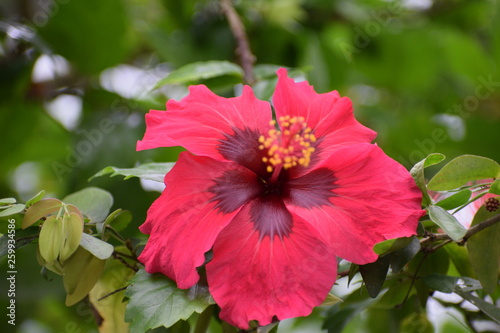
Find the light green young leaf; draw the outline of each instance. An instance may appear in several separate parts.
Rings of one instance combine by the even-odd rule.
[[[63,282],[65,288],[67,292],[67,295],[65,303],[67,307],[75,304],[84,298],[94,286],[103,272],[106,261],[98,258],[81,247],[78,247],[74,254],[69,259],[67,263],[64,267]]]
[[[32,205],[38,202],[42,199],[45,194],[45,190],[43,190],[41,191],[27,201],[26,202],[26,208],[28,208]]]
[[[131,168],[118,168],[111,166],[105,168],[100,171],[90,178],[89,181],[97,177],[103,176],[108,174],[112,177],[118,175],[125,176],[125,179],[136,177],[143,178],[141,179],[151,180],[163,183],[165,175],[172,169],[175,163],[173,162],[168,162],[166,163],[149,163],[143,164],[137,167]]]
[[[469,254],[470,263],[478,279],[481,283],[485,291],[491,295],[495,292],[498,281],[500,250],[500,224],[498,223],[475,234],[467,240],[467,247]],[[483,205],[477,212],[474,217],[471,227],[485,220],[498,214],[498,212],[489,212]]]
[[[214,61],[199,62],[191,63],[171,72],[168,76],[162,79],[154,86],[153,90],[168,84],[188,84],[203,80],[227,75],[234,76],[239,78],[243,78],[243,71],[241,67],[233,63],[226,61],[218,61],[214,60]]]
[[[66,203],[75,205],[77,208],[93,222],[100,222],[105,220],[113,203],[113,197],[109,192],[96,187],[89,187],[66,196],[62,201]]]
[[[23,204],[15,204],[10,207],[4,210],[0,211],[0,217],[9,216],[17,214],[21,212],[25,209],[25,205]]]
[[[47,216],[57,211],[61,208],[63,204],[60,200],[53,198],[47,198],[49,199],[44,199],[32,204],[27,210],[23,218],[22,224],[22,228],[24,229],[30,226],[42,218]]]
[[[343,301],[342,299],[331,293],[328,293],[327,297],[326,298],[321,305],[324,306],[331,306]]]
[[[104,270],[96,284],[89,292],[89,300],[99,313],[102,318],[104,319],[99,328],[99,333],[129,332],[129,324],[125,322],[124,318],[126,306],[126,302],[124,302],[125,290],[118,291],[117,289],[127,286],[128,282],[135,272],[118,260],[107,260],[105,265]],[[124,247],[119,250],[130,255],[130,252]]]
[[[59,255],[63,245],[64,239],[62,219],[55,216],[49,216],[44,222],[41,229],[39,237],[39,247],[40,253],[43,258],[46,262],[51,263],[57,259]]]
[[[454,159],[444,166],[429,182],[427,186],[429,190],[438,191],[444,191],[457,188],[471,181],[490,178],[500,178],[500,165],[495,161],[491,159],[479,156],[471,155],[463,155]]]
[[[424,172],[425,168],[442,162],[446,157],[442,154],[436,153],[432,153],[426,157],[426,158],[414,165],[410,172],[415,181],[415,182],[422,192],[423,197],[423,201],[424,207],[433,203],[429,195],[427,190],[425,177]]]
[[[454,194],[449,197],[442,200],[436,203],[436,205],[441,207],[445,209],[446,210],[450,210],[454,208],[458,207],[466,203],[470,198],[472,194],[472,192],[468,189],[464,189]]]
[[[454,216],[449,213],[441,207],[433,205],[428,207],[429,216],[433,222],[443,229],[454,241],[458,241],[464,237],[467,231]]]
[[[12,204],[16,203],[16,199],[14,198],[3,198],[1,199],[0,200],[0,206]]]
[[[211,302],[209,298],[205,296],[199,296],[192,299],[189,295],[189,290],[182,290],[177,288],[175,282],[160,274],[149,274],[143,270],[139,270],[131,281],[131,285],[127,288],[126,293],[129,299],[125,315],[125,320],[131,323],[130,328],[132,332],[144,332],[148,330],[163,326],[170,327],[180,320],[189,318],[194,312],[201,313]]]
[[[129,211],[125,211],[121,209],[117,209],[110,214],[103,222],[96,224],[96,228],[101,238],[103,239],[107,225],[111,225],[115,231],[120,231],[124,229],[132,219],[132,215]]]
[[[83,225],[84,221],[78,214],[74,213],[69,214],[64,216],[63,221],[63,230],[64,240],[63,245],[60,252],[60,260],[63,261],[67,260],[76,250],[80,243],[83,232]]]
[[[110,244],[85,233],[82,233],[80,241],[80,246],[88,251],[96,257],[103,260],[109,258],[112,254],[115,248]]]

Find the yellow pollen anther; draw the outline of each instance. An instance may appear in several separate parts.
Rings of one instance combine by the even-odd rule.
[[[260,150],[266,150],[266,156],[262,157],[262,161],[267,164],[266,169],[270,173],[277,168],[281,168],[288,169],[297,165],[308,166],[311,159],[311,155],[315,150],[313,143],[318,141],[312,132],[311,128],[307,127],[304,117],[282,116],[278,119],[281,131],[274,128],[269,130],[267,136],[261,135],[258,140]],[[276,126],[276,121],[272,120],[269,125]]]

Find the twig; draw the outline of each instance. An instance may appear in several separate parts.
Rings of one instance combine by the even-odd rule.
[[[468,240],[470,237],[479,232],[499,222],[500,222],[500,214],[499,214],[484,221],[470,228],[467,232],[463,239],[464,242]]]
[[[429,254],[430,253],[424,253],[424,254],[418,265],[412,278],[410,287],[404,299],[401,304],[398,305],[401,306],[408,300],[412,289],[417,278],[418,273],[423,263]]]
[[[220,0],[221,8],[229,23],[230,28],[237,42],[236,54],[238,54],[244,73],[244,83],[251,85],[255,84],[255,79],[253,71],[253,65],[255,62],[255,57],[252,53],[249,44],[247,35],[243,24],[240,17],[236,11],[231,0]]]
[[[341,272],[338,272],[337,274],[339,279],[340,278],[341,278],[349,275],[350,270],[345,270]]]
[[[430,252],[434,252],[438,250],[440,248],[446,245],[447,244],[452,242],[452,240],[450,239],[448,239],[443,242],[437,245],[430,249],[427,250]]]
[[[100,301],[119,292],[124,290],[127,289],[128,286],[124,286],[126,287],[122,287],[111,292],[105,295],[98,299],[98,301]]]
[[[112,255],[114,259],[116,259],[118,260],[124,265],[128,268],[136,272],[139,270],[138,268],[133,266],[128,263],[115,251],[114,251]]]
[[[116,250],[113,252],[122,257],[123,257],[127,258],[131,260],[133,260],[137,262],[139,262],[137,258],[137,257],[123,253],[119,251]]]
[[[471,237],[475,234],[499,222],[500,222],[500,214],[499,214],[484,221],[470,228],[465,235],[462,240],[456,243],[464,243]],[[450,236],[445,233],[441,233],[437,234],[429,234],[427,237],[420,240],[421,246],[423,247],[428,244],[443,240],[447,241],[452,240]]]

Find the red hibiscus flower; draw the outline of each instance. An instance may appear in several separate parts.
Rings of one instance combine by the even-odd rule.
[[[167,111],[152,110],[146,116],[147,129],[143,140],[138,142],[137,150],[180,145],[190,151],[181,153],[175,166],[165,177],[166,189],[149,209],[147,219],[139,229],[151,237],[139,258],[149,273],[160,272],[176,281],[179,288],[187,289],[199,281],[197,269],[206,262],[205,254],[212,249],[213,256],[205,266],[210,293],[221,309],[220,318],[240,328],[248,328],[252,319],[265,326],[274,320],[307,315],[324,300],[336,280],[337,256],[358,264],[370,263],[378,258],[372,249],[375,243],[388,239],[414,235],[418,220],[422,216],[420,192],[404,167],[385,155],[378,146],[370,143],[377,134],[357,122],[353,116],[351,101],[335,92],[318,95],[306,81],[297,83],[288,77],[285,69],[280,69],[273,104],[277,121],[273,121],[270,103],[256,99],[250,87],[245,86],[241,96],[234,98],[221,98],[202,85],[190,87],[190,94],[180,101],[168,100]]]

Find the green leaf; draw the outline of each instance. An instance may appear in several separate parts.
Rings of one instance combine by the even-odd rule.
[[[347,283],[348,287],[352,281],[357,273],[359,272],[359,265],[351,263],[349,269],[348,280],[348,285]]]
[[[125,320],[131,323],[131,332],[142,332],[162,326],[167,327],[174,325],[177,321],[188,318],[195,312],[200,313],[212,302],[206,297],[189,298],[189,290],[182,290],[177,288],[175,282],[160,274],[149,274],[143,270],[139,270],[131,281],[131,285],[126,289],[126,296],[130,298],[126,309]]]
[[[496,179],[490,187],[489,192],[489,193],[493,193],[499,195],[500,195],[500,179]]]
[[[276,333],[277,331],[279,322],[275,322],[264,326],[258,326],[255,331],[257,333]],[[251,325],[250,325],[251,327],[253,326]]]
[[[133,277],[134,271],[117,260],[107,260],[105,266],[104,270],[96,284],[89,292],[89,300],[94,306],[103,319],[103,321],[99,327],[99,333],[128,332],[129,324],[125,322],[124,318],[126,306],[126,302],[124,302],[125,290],[117,291],[117,289],[127,286],[129,279]],[[124,246],[120,251],[130,254]]]
[[[415,293],[414,289],[412,287],[412,283],[411,279],[404,279],[399,281],[398,281],[388,289],[372,307],[372,308],[392,310],[403,303],[405,299]]]
[[[258,81],[272,78],[276,78],[276,73],[279,69],[283,67],[284,66],[279,65],[269,64],[259,64],[254,66],[254,72],[255,76]]]
[[[403,237],[401,238],[391,239],[383,241],[375,245],[373,249],[376,254],[380,255],[395,251],[399,249],[401,249],[407,246],[411,242],[413,238],[411,237]]]
[[[425,313],[413,313],[401,320],[401,328],[400,333],[434,333],[435,331],[434,327],[430,321]]]
[[[22,229],[26,228],[30,226],[42,218],[47,216],[57,211],[61,208],[63,204],[60,200],[52,198],[44,199],[32,204],[27,210],[23,218],[22,225]]]
[[[436,205],[441,207],[445,209],[446,210],[450,210],[454,208],[458,207],[468,202],[472,194],[472,192],[468,189],[464,189],[454,194],[449,197],[442,200],[436,203]]]
[[[15,240],[15,249],[19,248],[29,243],[37,238],[41,228],[36,227],[32,227],[24,230],[16,230],[14,238]],[[9,239],[13,239],[7,234],[0,238],[0,258],[4,256],[8,253],[9,243]]]
[[[449,255],[454,265],[457,269],[460,275],[474,278],[475,274],[470,263],[469,258],[468,250],[465,246],[461,246],[456,243],[448,243],[444,248]]]
[[[28,208],[32,205],[38,202],[42,199],[45,194],[45,190],[42,190],[33,197],[26,201],[26,208]]]
[[[393,272],[397,272],[401,271],[408,262],[415,257],[416,254],[420,251],[421,247],[419,239],[415,236],[412,236],[409,244],[402,248],[398,249],[391,253],[391,260],[390,265]]]
[[[96,226],[98,232],[102,239],[103,239],[107,224],[108,225],[112,226],[115,231],[119,231],[124,229],[132,220],[132,215],[129,211],[125,211],[121,209],[117,209],[108,216],[105,221],[101,223],[97,223]]]
[[[445,275],[437,274],[431,274],[423,278],[425,284],[432,289],[440,291],[446,293],[452,293],[454,290],[459,278]]]
[[[465,292],[475,291],[483,288],[481,284],[478,280],[466,277],[460,277],[455,287],[455,291],[458,289]]]
[[[14,198],[4,198],[0,199],[0,206],[5,205],[14,204],[16,203],[16,199]]]
[[[408,265],[408,271],[413,274],[417,274],[418,277],[423,277],[427,275],[434,274],[446,274],[448,270],[450,260],[447,251],[442,247],[431,253],[425,253],[421,250],[415,257]]]
[[[96,257],[103,260],[109,258],[112,254],[115,248],[110,244],[85,233],[81,234],[80,246],[85,249],[91,253]]]
[[[4,210],[0,211],[0,217],[10,216],[13,215],[17,214],[21,212],[25,209],[25,205],[23,204],[15,204],[10,207]]]
[[[461,297],[470,302],[479,308],[483,312],[496,322],[500,324],[500,308],[499,308],[492,304],[487,302],[482,299],[471,294],[472,293],[464,292],[458,288],[454,291]]]
[[[109,225],[116,231],[121,231],[126,228],[128,224],[132,221],[132,216],[131,212],[125,210],[121,210],[119,213],[114,216],[112,220],[109,221]]]
[[[389,267],[390,261],[390,255],[391,254],[379,257],[375,262],[359,266],[359,270],[362,276],[364,281],[370,297],[375,298],[379,293],[385,281]]]
[[[57,259],[59,255],[64,241],[63,228],[61,218],[57,218],[56,216],[49,216],[44,222],[41,229],[39,237],[39,247],[40,253],[43,259],[49,263],[53,262]]]
[[[100,277],[105,265],[106,260],[102,260],[96,257],[81,247],[79,247],[64,267],[63,283],[67,293],[65,304],[68,306],[74,305],[86,296],[94,286]]]
[[[324,324],[324,328],[327,328],[329,333],[340,333],[344,330],[342,329],[362,310],[350,305],[349,307],[342,308],[332,314],[328,316]]]
[[[491,295],[495,292],[496,287],[498,283],[499,261],[500,255],[500,224],[497,223],[475,234],[467,240],[467,248],[469,252],[469,256],[470,262],[475,273],[484,288],[485,291]],[[499,212],[489,212],[483,205],[477,212],[474,217],[471,227],[476,225],[491,217],[496,216]]]
[[[431,220],[444,230],[454,241],[458,241],[464,237],[467,231],[464,226],[461,225],[456,218],[441,207],[432,205],[427,208],[429,213]]]
[[[340,333],[344,331],[344,327],[359,313],[378,301],[375,299],[369,298],[366,289],[362,288],[354,292],[349,295],[340,306],[337,304],[331,308],[325,321],[323,328],[328,329],[328,333]]]
[[[424,172],[425,168],[442,162],[446,157],[442,154],[436,153],[432,153],[422,160],[416,164],[414,166],[410,171],[410,173],[414,179],[416,184],[420,189],[422,193],[423,197],[423,205],[426,206],[432,204],[432,201],[429,195],[427,190],[425,177]]]
[[[194,83],[198,81],[227,75],[234,76],[239,78],[243,78],[243,71],[239,65],[226,61],[218,61],[214,60],[214,61],[199,62],[191,63],[171,72],[168,76],[162,79],[154,86],[153,90],[168,84],[187,84]]]
[[[109,192],[96,187],[89,187],[71,194],[65,197],[62,201],[74,205],[93,222],[100,222],[105,220],[113,203],[113,197]]]
[[[103,176],[108,174],[112,177],[118,175],[125,176],[125,179],[136,177],[143,178],[141,179],[151,180],[163,183],[165,175],[172,169],[175,163],[173,162],[168,162],[166,163],[151,163],[143,164],[137,167],[131,168],[118,168],[111,166],[105,168],[100,171],[90,178],[89,181],[97,177]]]
[[[65,215],[63,219],[63,230],[64,240],[63,245],[60,252],[60,260],[63,261],[67,260],[76,250],[80,243],[83,232],[83,226],[84,222],[82,218],[78,214],[74,213],[70,213],[69,215]]]
[[[321,305],[324,306],[331,306],[343,301],[341,299],[333,294],[329,292],[326,298]]]
[[[491,159],[479,156],[471,155],[463,155],[454,159],[444,166],[429,182],[427,186],[430,190],[437,191],[444,191],[457,188],[471,181],[492,178],[500,178],[500,165],[495,161]]]

